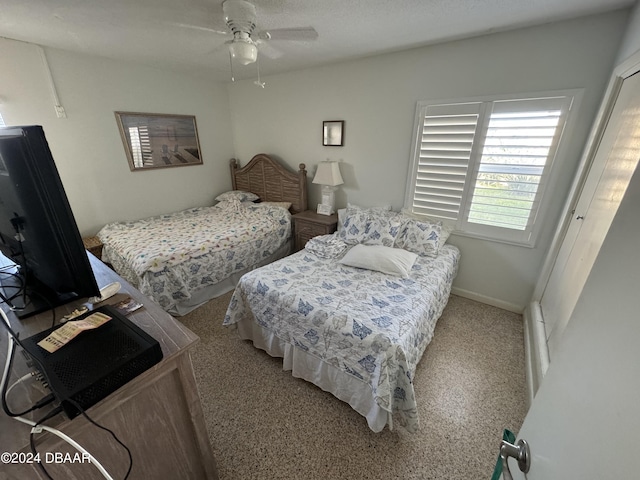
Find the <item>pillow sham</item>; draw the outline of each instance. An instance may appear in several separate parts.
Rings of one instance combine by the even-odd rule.
[[[441,236],[442,226],[436,223],[424,222],[409,218],[404,223],[401,228],[400,232],[396,239],[394,246],[417,254],[421,256],[426,256],[433,257],[437,256],[441,245]]]
[[[364,210],[372,212],[387,212],[391,211],[391,205],[389,204],[378,206],[363,207],[355,204],[348,203],[347,208]]]
[[[250,201],[252,202],[259,199],[259,196],[253,193],[239,190],[231,190],[233,191],[228,191],[219,195],[214,199],[220,202],[236,199],[241,202],[246,201]]]
[[[281,207],[287,209],[288,211],[292,204],[291,202],[286,202],[268,201],[264,201],[257,204],[258,205],[265,205],[270,206]]]
[[[442,221],[428,216],[415,213],[406,208],[401,209],[401,214],[407,217],[415,219],[419,221],[437,224],[441,226],[440,239],[440,246],[444,245],[447,240],[454,229],[454,226],[448,225]]]
[[[252,202],[245,201],[241,201],[237,198],[232,197],[218,203],[213,207],[218,209],[239,211],[245,208],[250,205],[255,206],[256,204]]]
[[[417,254],[402,249],[389,247],[381,245],[367,245],[357,244],[350,249],[339,262],[344,265],[376,271],[395,276],[407,278],[418,256]]]
[[[338,209],[337,211],[338,217],[337,230],[339,234],[341,232],[346,215],[347,209],[351,209],[352,210],[356,209],[366,211],[373,213],[377,213],[384,212],[391,213],[391,205],[387,205],[371,207],[362,207],[354,204],[348,203],[346,208]]]
[[[342,228],[339,234],[340,239],[348,244],[356,244],[381,245],[392,247],[402,224],[402,217],[395,212],[366,210],[355,208],[347,208]]]
[[[346,208],[342,208],[337,210],[338,221],[337,222],[337,231],[339,235],[341,231],[342,231],[347,209]]]

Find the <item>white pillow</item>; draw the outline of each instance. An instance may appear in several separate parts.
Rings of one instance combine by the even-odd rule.
[[[384,245],[367,245],[357,244],[349,250],[338,263],[354,267],[367,269],[405,278],[408,277],[411,270],[418,256],[414,253],[401,249],[383,246]]]
[[[253,193],[237,190],[231,190],[233,191],[228,191],[219,195],[214,199],[220,202],[232,200],[236,199],[241,202],[248,201],[252,202],[259,199],[259,196]]]

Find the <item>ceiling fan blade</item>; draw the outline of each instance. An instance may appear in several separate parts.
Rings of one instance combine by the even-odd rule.
[[[262,40],[281,40],[304,41],[316,40],[318,37],[317,31],[312,27],[301,27],[297,28],[286,28],[267,30],[253,34]]]
[[[262,40],[258,40],[254,43],[256,43],[259,52],[267,57],[272,59],[276,59],[282,57],[283,53],[268,43]]]
[[[227,30],[221,30],[208,27],[206,27],[195,25],[179,23],[173,23],[173,25],[183,28],[187,28],[197,30],[203,31],[210,32],[222,35],[230,35],[230,32]]]

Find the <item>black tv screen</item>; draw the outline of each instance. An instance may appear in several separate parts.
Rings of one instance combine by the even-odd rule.
[[[4,297],[20,319],[78,298],[99,295],[99,290],[76,223],[43,130],[41,126],[21,126],[17,127],[0,127],[0,251],[5,258],[0,264],[13,264],[17,267],[12,271],[5,267],[0,270],[0,282]]]

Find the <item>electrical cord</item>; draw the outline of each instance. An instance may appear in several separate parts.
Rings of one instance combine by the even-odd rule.
[[[32,427],[31,433],[34,434],[41,433],[41,431],[46,431],[57,436],[72,446],[78,451],[87,456],[92,464],[98,469],[105,479],[109,480],[113,480],[113,478],[96,458],[92,455],[83,447],[70,437],[57,429],[44,425],[40,425],[36,422],[20,417],[15,417],[15,419]]]
[[[13,338],[9,337],[8,339],[9,343],[9,347],[7,355],[7,360],[3,374],[2,380],[1,399],[2,407],[4,411],[8,416],[13,417],[21,416],[41,408],[53,402],[56,399],[52,393],[47,395],[26,410],[16,413],[11,411],[6,401],[7,393],[7,385],[9,376],[13,363],[15,352]]]
[[[25,280],[22,275],[16,273],[10,272],[6,272],[2,271],[1,274],[8,275],[17,279],[20,283],[20,285],[6,285],[2,287],[5,293],[7,288],[17,289],[17,292],[10,296],[6,298],[0,291],[0,298],[2,302],[8,305],[12,311],[20,311],[25,309],[28,304],[26,301],[26,296],[23,300],[24,307],[16,307],[11,301],[20,296],[24,294],[26,290],[26,284]],[[17,266],[13,265],[14,266],[4,268],[14,268]]]
[[[14,263],[13,265],[5,267],[0,270],[0,275],[4,275],[15,278],[19,281],[20,285],[3,285],[3,289],[11,288],[19,290],[18,292],[10,297],[11,300],[20,294],[25,285],[25,282],[23,276],[18,274],[19,273],[4,271],[10,269],[14,269],[17,267]]]
[[[43,418],[35,422],[35,424],[31,430],[29,436],[30,449],[34,456],[34,458],[38,458],[38,453],[36,447],[34,435],[40,424],[51,418],[56,415],[62,411],[62,407],[58,405],[58,407],[50,412]],[[48,479],[53,480],[51,476],[45,468],[41,461],[37,461],[36,464],[40,470]]]
[[[71,399],[67,399],[71,404],[75,406],[86,419],[95,426],[109,433],[115,440],[118,443],[125,449],[128,455],[129,459],[129,466],[124,478],[126,480],[129,476],[132,469],[133,461],[132,455],[130,450],[116,435],[113,431],[99,424],[90,417],[86,412],[76,401]]]
[[[43,295],[42,294],[35,291],[31,290],[29,295],[34,295],[38,297],[44,301],[52,312],[52,321],[51,325],[52,329],[55,325],[56,321],[56,314],[54,305]]]
[[[29,379],[34,378],[34,375],[31,373],[27,373],[29,374],[26,374],[11,385],[7,388],[6,395],[8,396],[13,389],[18,385]]]
[[[9,306],[12,311],[20,312],[26,309],[32,302],[28,299],[30,294],[32,296],[34,295],[38,297],[46,303],[52,313],[52,320],[51,327],[54,327],[56,323],[56,317],[55,306],[51,303],[47,297],[36,291],[29,289],[30,293],[27,294],[27,288],[25,280],[22,276],[14,273],[4,273],[14,277],[20,280],[20,286],[12,285],[1,287],[4,289],[9,288],[18,289],[18,291],[9,297],[5,297],[0,291],[0,300]],[[11,301],[22,295],[23,297],[23,307],[16,307]]]
[[[72,446],[78,451],[86,455],[94,466],[98,469],[105,479],[110,480],[114,479],[97,459],[78,443],[70,437],[55,428],[44,425],[38,425],[38,423],[20,416],[14,416],[13,418],[18,421],[24,423],[33,427],[31,433],[39,433],[42,431],[46,431],[57,436]],[[4,311],[0,307],[0,315],[3,321],[0,322],[8,332],[8,348],[5,365],[0,383],[0,390],[4,391],[7,382],[9,377],[12,360],[14,353],[14,343],[24,348],[17,335],[11,327],[9,320]],[[118,442],[127,450],[129,457],[129,468],[126,475],[125,480],[128,476],[132,468],[132,458],[130,450],[117,438],[113,432],[90,419],[86,413],[78,404],[75,405],[90,422],[102,429],[109,431]],[[44,470],[45,475],[51,479],[50,475]],[[41,371],[44,375],[44,370],[40,363]],[[2,398],[3,404],[5,399],[3,394]],[[33,358],[39,363],[39,359]],[[73,403],[76,401],[67,399]],[[43,422],[50,418],[47,414],[47,418]],[[30,434],[30,444],[32,442]]]
[[[11,221],[14,227],[18,241],[20,254],[23,260],[24,270],[22,274],[10,272],[8,274],[16,278],[20,281],[20,287],[17,292],[8,299],[0,293],[0,299],[10,307],[12,311],[21,311],[26,309],[31,302],[27,294],[27,277],[29,273],[28,263],[25,254],[21,231],[23,225],[22,221],[18,222],[18,218],[14,224],[13,218]],[[31,291],[31,295],[35,295],[42,299],[52,311],[52,322],[51,327],[55,327],[56,319],[55,306],[43,295],[35,291]],[[22,307],[16,307],[10,302],[22,294]],[[19,266],[14,263],[13,268],[17,268],[18,273],[22,271]],[[2,269],[10,268],[10,265]],[[13,288],[18,288],[14,286]]]

